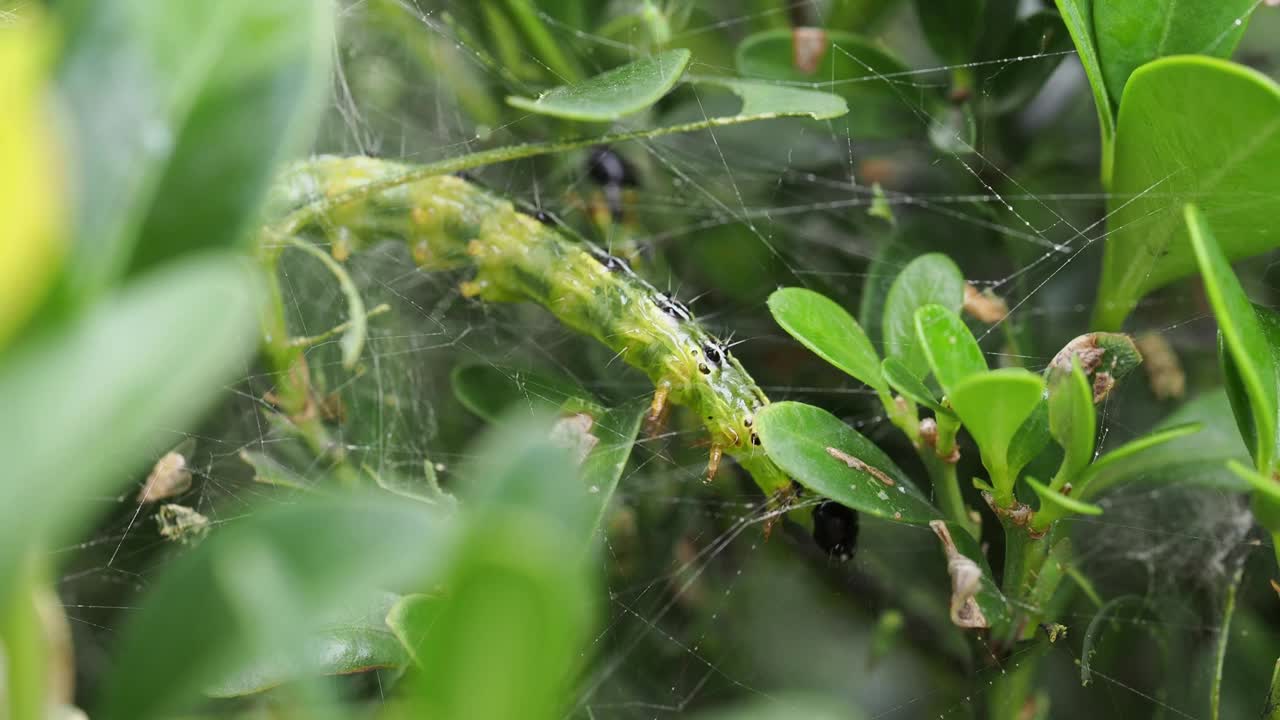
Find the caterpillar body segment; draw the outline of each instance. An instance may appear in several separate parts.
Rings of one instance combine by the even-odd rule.
[[[267,231],[266,243],[273,233],[322,232],[344,247],[360,248],[390,238],[406,243],[417,265],[433,271],[473,266],[476,275],[462,284],[463,293],[495,301],[534,301],[549,310],[562,323],[607,345],[629,364],[645,372],[656,387],[652,415],[660,416],[668,402],[684,405],[697,412],[710,434],[711,452],[707,478],[713,476],[722,453],[733,455],[770,497],[785,497],[791,481],[766,455],[753,428],[754,415],[769,400],[723,344],[697,322],[687,308],[634,273],[627,263],[584,240],[572,239],[469,180],[451,175],[434,176],[360,195],[360,185],[406,173],[407,166],[370,158],[320,157],[294,166],[286,173],[273,198],[273,211],[285,220]]]

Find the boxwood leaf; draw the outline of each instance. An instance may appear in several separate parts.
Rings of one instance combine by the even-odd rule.
[[[930,304],[918,308],[915,313],[915,327],[917,341],[923,349],[929,366],[943,391],[950,397],[957,385],[965,379],[985,372],[988,368],[984,355],[963,320],[954,312],[940,305]]]
[[[965,280],[959,269],[949,257],[940,253],[927,253],[910,261],[895,278],[885,297],[882,325],[885,355],[899,360],[918,378],[926,377],[930,368],[915,329],[915,316],[917,309],[933,303],[958,314],[963,304]]]
[[[969,376],[956,384],[949,395],[950,402],[965,427],[974,438],[997,491],[997,501],[1011,498],[1013,478],[1009,476],[1009,448],[1014,435],[1042,398],[1045,386],[1040,377],[1021,368],[1005,368]]]
[[[1115,151],[1115,175],[1109,196],[1108,233],[1094,325],[1104,330],[1118,330],[1134,304],[1146,293],[1196,271],[1196,263],[1183,214],[1183,204],[1194,201],[1212,223],[1226,259],[1236,259],[1255,255],[1280,245],[1280,226],[1270,220],[1280,214],[1280,150],[1280,87],[1271,79],[1246,67],[1206,56],[1176,56],[1150,62],[1132,73],[1121,104]],[[1184,109],[1172,114],[1168,108]]]
[[[1257,4],[1256,0],[1219,0],[1192,2],[1173,0],[1092,0],[1093,28],[1106,85],[1113,97],[1121,97],[1130,74],[1141,65],[1164,56],[1182,54],[1210,55],[1223,58],[1229,57],[1245,31],[1245,22],[1235,22],[1246,17]]]
[[[1054,484],[1072,481],[1089,463],[1093,457],[1096,429],[1096,416],[1091,385],[1085,376],[1078,358],[1074,358],[1071,373],[1056,373],[1051,381],[1048,400],[1049,428],[1053,437],[1064,450],[1064,457]]]
[[[572,120],[598,122],[610,122],[641,111],[651,106],[668,93],[681,78],[692,56],[688,49],[672,49],[607,71],[577,83],[557,87],[540,94],[536,99],[517,96],[507,97],[508,104],[533,113]]]
[[[765,449],[773,460],[797,482],[812,492],[840,503],[852,509],[890,520],[914,524],[924,524],[941,517],[939,513],[899,468],[870,441],[833,415],[817,407],[795,402],[779,402],[768,405],[756,414],[757,429]]]
[[[1259,470],[1269,473],[1275,460],[1277,441],[1277,391],[1276,368],[1273,352],[1262,322],[1244,292],[1203,213],[1195,205],[1186,205],[1185,216],[1193,251],[1205,284],[1205,290],[1218,321],[1228,392],[1242,434]]]
[[[817,292],[802,288],[783,288],[774,292],[768,299],[768,306],[774,318],[789,334],[826,361],[876,390],[884,392],[888,386],[881,372],[880,359],[867,336],[855,319],[835,302]]]
[[[1051,508],[1055,518],[1060,518],[1068,514],[1100,515],[1103,511],[1101,507],[1066,495],[1030,477],[1024,479],[1040,499],[1040,507],[1043,511]]]
[[[983,31],[986,0],[955,0],[940,3],[929,0],[916,0],[915,7],[921,28],[930,46],[944,63],[953,65],[966,63],[973,60],[978,41]]]

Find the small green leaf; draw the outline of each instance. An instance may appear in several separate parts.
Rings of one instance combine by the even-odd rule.
[[[885,297],[882,324],[885,356],[899,359],[917,378],[925,378],[930,368],[915,329],[915,315],[918,309],[926,305],[936,304],[958,314],[963,306],[965,280],[959,269],[951,259],[940,253],[928,253],[915,258],[896,276]]]
[[[77,184],[76,248],[71,252],[65,291],[69,299],[95,296],[127,271],[137,272],[196,248],[207,248],[249,239],[248,226],[280,162],[307,142],[307,134],[321,110],[332,37],[332,7],[316,0],[288,0],[266,3],[250,0],[156,5],[146,0],[129,0],[105,3],[82,0],[61,4],[71,30],[58,78],[75,147],[76,168],[69,175]]]
[[[1050,443],[1052,438],[1049,428],[1049,408],[1047,400],[1042,400],[1035,407],[1019,428],[1010,442],[1009,455],[1009,471],[1012,476],[1017,476],[1021,470],[1038,457]]]
[[[1154,469],[1178,463],[1178,457],[1160,456],[1145,458],[1141,457],[1148,450],[1200,432],[1203,426],[1197,422],[1154,431],[1105,454],[1092,463],[1073,485],[1077,499],[1092,497],[1126,476],[1148,472]]]
[[[1262,475],[1254,469],[1233,460],[1226,463],[1231,471],[1250,485],[1256,493],[1265,496],[1270,503],[1280,506],[1280,479]],[[1263,526],[1270,532],[1280,531],[1280,527]]]
[[[687,49],[674,49],[618,67],[577,83],[557,87],[541,94],[536,99],[514,96],[506,98],[509,105],[534,113],[571,120],[597,122],[610,122],[646,109],[663,97],[679,82],[692,57]]]
[[[915,326],[917,342],[923,347],[925,356],[935,378],[949,398],[958,384],[967,378],[986,372],[988,368],[984,355],[963,320],[954,312],[940,305],[932,304],[920,307],[915,313]]]
[[[1095,104],[1101,138],[1101,178],[1104,186],[1110,186],[1112,181],[1114,145],[1116,134],[1116,122],[1107,88],[1094,34],[1093,0],[1055,0],[1062,19],[1071,37],[1089,82]]]
[[[1010,498],[1015,478],[1009,476],[1009,448],[1014,435],[1042,398],[1045,386],[1040,377],[1021,368],[1006,368],[973,375],[955,385],[949,396],[950,402],[965,427],[974,438],[996,490],[996,499],[1004,506]]]
[[[1024,479],[1040,499],[1040,511],[1052,512],[1055,519],[1071,514],[1094,515],[1100,515],[1103,511],[1101,507],[1070,497],[1030,477]]]
[[[1229,399],[1236,423],[1251,455],[1256,456],[1255,433],[1256,429],[1252,415],[1254,404],[1251,400],[1247,384],[1235,360],[1225,334],[1219,333],[1218,353],[1224,381],[1224,389]],[[1280,315],[1268,308],[1258,305],[1252,305],[1264,339],[1271,352],[1271,364],[1276,373],[1276,384],[1280,387]],[[1276,423],[1277,434],[1277,452],[1280,452],[1280,419]],[[1261,369],[1267,365],[1265,358],[1258,358],[1254,363]]]
[[[1233,381],[1228,383],[1229,393],[1242,435],[1254,458],[1256,468],[1269,473],[1275,460],[1277,441],[1277,391],[1276,368],[1273,352],[1260,320],[1234,273],[1225,254],[1216,240],[1204,216],[1195,205],[1187,205],[1185,213],[1192,248],[1205,284],[1205,290],[1218,321],[1223,347],[1224,369]],[[1244,392],[1240,393],[1229,392],[1233,383]],[[1238,405],[1247,401],[1247,411]]]
[[[192,427],[224,384],[247,369],[245,364],[257,343],[259,285],[238,256],[218,254],[173,264],[142,277],[117,294],[109,295],[85,314],[32,343],[11,349],[0,372],[0,392],[5,408],[0,415],[0,456],[4,456],[8,478],[40,478],[39,482],[0,482],[0,585],[4,585],[25,549],[82,528],[95,511],[92,504],[68,499],[113,495],[143,460],[156,457],[174,443],[174,433]],[[79,398],[73,402],[51,402],[50,398]]]
[[[871,442],[834,416],[822,409],[797,402],[780,402],[768,405],[756,414],[756,425],[765,450],[774,461],[797,482],[818,495],[829,498],[852,509],[889,520],[915,524],[925,524],[940,517],[939,513],[898,467]]]
[[[1274,171],[1280,164],[1280,85],[1258,72],[1236,64],[1203,56],[1182,56],[1159,59],[1133,72],[1121,103],[1115,151],[1115,175],[1108,198],[1108,227],[1103,271],[1095,312],[1095,326],[1110,330],[1118,329],[1136,302],[1147,293],[1194,272],[1196,267],[1183,212],[1184,203],[1195,202],[1212,224],[1228,260],[1252,256],[1280,246],[1280,226],[1271,220],[1280,215],[1280,177]],[[1184,109],[1172,114],[1168,108]]]
[[[347,329],[342,332],[340,341],[343,367],[349,370],[354,368],[362,352],[367,334],[367,315],[362,297],[354,282],[344,268],[331,255],[312,244],[297,238],[291,238],[292,244],[317,260],[336,278],[347,305],[348,318],[346,322]]]
[[[404,647],[386,625],[385,617],[398,597],[390,593],[382,593],[366,602],[340,606],[332,617],[323,619],[315,630],[308,632],[302,639],[302,647],[293,653],[266,654],[238,667],[206,688],[205,693],[213,697],[237,697],[263,692],[299,677],[301,671],[329,675],[343,675],[403,667],[409,661]],[[297,663],[298,655],[312,660],[310,667],[300,668]]]
[[[949,415],[954,415],[951,409],[943,406],[929,388],[897,358],[889,357],[884,360],[881,365],[881,370],[885,379],[892,388],[903,396],[938,413]]]
[[[742,105],[738,113],[734,116],[709,118],[704,126],[734,124],[753,120],[792,116],[807,116],[815,120],[824,120],[839,117],[848,112],[848,106],[842,97],[830,93],[791,87],[774,83],[710,76],[690,76],[688,81],[696,84],[717,86],[731,91],[741,99]]]
[[[1223,58],[1229,57],[1243,34],[1247,17],[1258,4],[1255,0],[1204,0],[1189,2],[1181,0],[1092,0],[1094,33],[1106,85],[1113,98],[1120,98],[1131,73],[1141,65],[1164,56],[1184,54],[1208,55]]]
[[[783,288],[774,292],[768,299],[768,306],[776,322],[794,338],[825,360],[841,370],[880,392],[887,391],[887,384],[881,372],[880,360],[864,331],[852,317],[835,302],[816,292],[802,288]]]
[[[515,407],[532,412],[553,412],[586,410],[599,411],[598,402],[591,393],[567,378],[555,377],[515,368],[481,363],[458,365],[450,377],[455,396],[467,409],[489,422],[497,422]]]
[[[1057,373],[1050,382],[1048,403],[1050,431],[1053,437],[1064,450],[1063,461],[1053,484],[1060,488],[1063,483],[1071,482],[1083,471],[1093,458],[1096,429],[1096,417],[1091,386],[1080,366],[1078,357],[1073,357],[1073,366],[1070,373]]]

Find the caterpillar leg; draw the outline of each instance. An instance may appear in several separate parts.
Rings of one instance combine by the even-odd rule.
[[[713,481],[723,456],[723,449],[721,445],[717,444],[712,444],[706,474],[705,482],[709,483]]]

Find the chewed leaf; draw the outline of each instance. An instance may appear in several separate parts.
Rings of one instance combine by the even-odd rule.
[[[874,444],[839,419],[822,409],[798,402],[780,402],[768,405],[757,414],[757,428],[765,449],[781,468],[808,490],[859,511],[889,520],[915,524],[924,524],[940,517],[939,513],[898,467]]]
[[[1254,457],[1256,468],[1269,473],[1276,456],[1277,408],[1277,386],[1275,360],[1261,321],[1232,270],[1228,259],[1217,242],[1204,216],[1196,206],[1188,205],[1184,210],[1193,252],[1205,282],[1205,290],[1218,321],[1222,342],[1222,357],[1229,395],[1241,432]]]
[[[929,372],[929,365],[915,330],[915,315],[917,310],[926,305],[938,305],[958,314],[964,302],[965,280],[959,269],[951,259],[941,253],[929,253],[916,258],[906,265],[894,279],[885,297],[882,326],[885,354],[898,360],[917,377],[922,378]]]
[[[581,82],[558,87],[541,94],[535,99],[517,96],[507,97],[508,104],[533,113],[573,120],[607,122],[641,111],[655,103],[670,91],[681,78],[691,59],[691,53],[686,49],[674,49],[612,69]]]
[[[768,299],[768,306],[775,320],[793,337],[828,362],[871,387],[881,391],[886,390],[887,384],[881,373],[880,360],[864,331],[852,317],[835,302],[816,292],[802,288],[784,288],[774,292]]]
[[[985,372],[988,368],[985,358],[976,341],[961,318],[954,312],[940,305],[932,304],[918,308],[915,313],[915,326],[917,342],[923,347],[929,366],[945,393],[951,395],[958,384],[966,378]]]
[[[935,520],[929,523],[941,543],[947,563],[947,569],[951,582],[950,616],[953,623],[962,628],[976,628],[1001,627],[1009,622],[1011,615],[1008,601],[1001,592],[992,574],[983,552],[975,539],[958,524]]]

